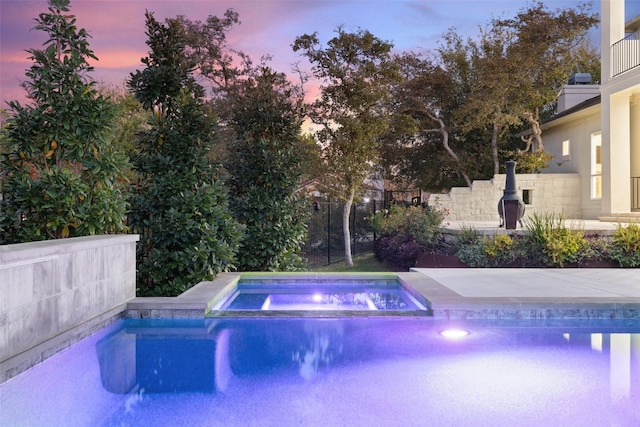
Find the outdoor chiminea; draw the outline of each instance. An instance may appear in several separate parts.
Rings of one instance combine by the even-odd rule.
[[[505,163],[506,167],[506,179],[505,188],[502,196],[498,203],[498,212],[501,219],[500,227],[504,227],[507,229],[516,229],[516,223],[521,220],[525,212],[525,205],[518,193],[516,186],[515,166],[517,162],[513,161],[508,161]]]

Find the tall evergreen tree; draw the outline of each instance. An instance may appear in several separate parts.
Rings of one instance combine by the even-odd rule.
[[[238,81],[227,97],[231,102],[231,121],[237,138],[229,146],[230,154],[226,167],[230,174],[228,182],[232,209],[236,218],[245,226],[245,233],[239,254],[238,265],[241,270],[264,271],[280,271],[300,269],[304,263],[298,253],[306,235],[306,219],[304,199],[295,194],[303,172],[303,162],[306,156],[300,138],[303,113],[300,93],[287,81],[285,76],[265,67],[259,67],[248,79]]]
[[[149,56],[142,59],[145,69],[131,74],[129,85],[135,96],[145,108],[154,112],[148,129],[139,134],[137,151],[133,164],[139,178],[135,184],[130,223],[133,230],[141,234],[141,241],[138,247],[138,277],[139,295],[176,295],[204,280],[210,280],[218,273],[232,267],[240,236],[238,225],[231,216],[224,187],[214,179],[216,172],[208,159],[216,129],[216,119],[209,114],[203,98],[204,90],[193,78],[193,65],[184,54],[185,44],[184,30],[177,19],[170,19],[164,24],[157,21],[149,11],[146,16]]]
[[[95,82],[87,76],[93,69],[87,60],[97,58],[89,48],[87,31],[76,28],[76,18],[69,13],[69,0],[49,0],[48,11],[39,15],[35,29],[47,33],[48,38],[42,49],[28,49],[33,64],[25,75],[30,79],[24,83],[30,104],[23,106],[17,100],[9,103],[10,116],[3,131],[0,167],[0,181],[3,196],[0,207],[0,244],[123,231],[127,204],[121,171],[126,165],[126,158],[113,147],[114,105],[95,90]]]

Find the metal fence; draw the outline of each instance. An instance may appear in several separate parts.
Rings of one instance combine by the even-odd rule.
[[[308,231],[308,238],[302,249],[302,254],[308,261],[309,268],[317,267],[345,261],[342,219],[344,203],[335,201],[320,200],[310,204],[311,216]],[[355,203],[352,208],[350,217],[351,249],[352,256],[373,252],[374,245],[376,237],[371,220],[372,215],[382,206],[382,201],[370,200],[365,202]]]

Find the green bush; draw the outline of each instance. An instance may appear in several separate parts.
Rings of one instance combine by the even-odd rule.
[[[404,207],[397,205],[392,205],[388,212],[380,212],[375,215],[372,222],[379,237],[376,242],[375,254],[379,260],[402,267],[410,267],[414,265],[418,255],[423,252],[432,251],[442,247],[443,243],[441,229],[444,217],[444,213],[435,207],[428,206],[424,207]]]
[[[431,246],[440,240],[441,236],[441,229],[445,214],[435,207],[428,206],[424,207],[405,207],[398,205],[391,205],[389,212],[379,212],[374,217],[373,224],[376,231],[381,237],[390,236],[398,236],[413,240],[418,244],[426,247]]]
[[[609,253],[610,258],[616,262],[622,267],[628,268],[631,267],[640,267],[640,226],[636,223],[631,223],[624,227],[618,223],[618,225],[611,240],[610,255]]]
[[[488,262],[486,254],[484,250],[484,239],[478,239],[480,240],[469,241],[468,243],[460,245],[457,249],[455,255],[460,261],[470,267],[483,268],[488,266]]]
[[[579,230],[569,229],[564,226],[564,218],[558,215],[550,214],[544,215],[535,214],[524,219],[524,225],[528,232],[527,239],[530,244],[529,253],[534,257],[538,256],[541,264],[550,266],[557,265],[561,267],[566,263],[575,261],[576,257],[579,253],[588,243],[585,239],[583,230]]]
[[[521,153],[517,153],[516,156],[519,173],[523,173],[527,174],[540,172],[543,169],[547,168],[553,157],[549,152],[536,150],[535,152],[528,151]]]
[[[527,266],[529,260],[529,256],[525,242],[523,238],[519,236],[512,236],[504,234],[496,234],[491,237],[483,236],[478,233],[478,237],[472,238],[465,244],[457,243],[455,253],[460,261],[472,267],[513,267],[518,266],[522,267]]]
[[[508,235],[500,234],[496,234],[491,238],[485,237],[484,251],[487,256],[493,258],[497,258],[503,253],[507,251],[511,251],[513,249],[514,243],[513,239]]]

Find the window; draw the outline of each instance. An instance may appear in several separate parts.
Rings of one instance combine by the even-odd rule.
[[[527,189],[523,189],[522,192],[522,199],[524,204],[527,205],[531,205],[532,203],[532,196],[533,190]]]
[[[570,154],[570,140],[565,140],[563,141],[562,142],[562,156],[564,157],[568,157]]]
[[[602,195],[602,170],[601,147],[601,135],[599,132],[591,135],[591,199],[601,199]]]

